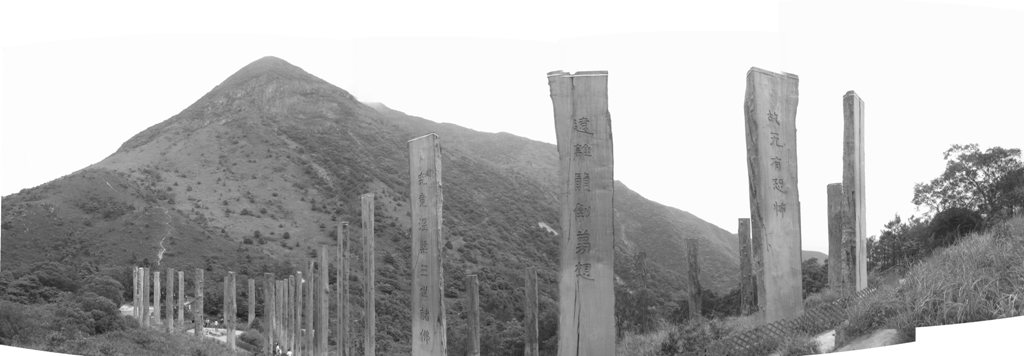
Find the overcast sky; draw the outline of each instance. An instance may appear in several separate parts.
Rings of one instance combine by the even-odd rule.
[[[354,94],[359,100],[380,102],[409,114],[488,132],[506,132],[549,143],[556,142],[546,75],[551,70],[609,70],[609,107],[614,131],[616,178],[651,200],[690,212],[733,233],[737,218],[749,216],[742,107],[746,72],[751,66],[798,75],[800,96],[796,119],[804,249],[827,252],[825,185],[841,181],[842,95],[853,89],[865,100],[866,191],[869,235],[875,235],[894,214],[913,215],[912,185],[937,177],[945,167],[940,153],[954,143],[978,143],[982,146],[1024,147],[1020,103],[1024,97],[1023,8],[1013,2],[991,1],[897,2],[768,1],[759,3],[717,2],[713,5],[604,7],[565,4],[488,7],[479,4],[287,6],[277,2],[175,3],[174,7],[144,8],[130,2],[108,5],[40,4],[3,11],[0,22],[2,32],[0,194],[6,195],[53,180],[103,159],[134,134],[181,111],[241,67],[267,54],[279,57]]]

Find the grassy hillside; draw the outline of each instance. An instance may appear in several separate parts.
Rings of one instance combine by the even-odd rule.
[[[879,328],[907,329],[917,327],[963,323],[1024,315],[1024,220],[1024,216],[1019,216],[995,226],[986,232],[966,236],[953,246],[934,252],[932,256],[913,266],[903,278],[903,282],[880,287],[878,292],[854,305],[851,311],[850,325],[842,330],[851,338]]]
[[[462,313],[463,275],[479,274],[486,354],[503,354],[520,347],[523,270],[530,266],[540,267],[541,347],[549,351],[555,342],[556,270],[559,232],[555,178],[557,170],[556,146],[501,133],[491,134],[409,116],[381,105],[368,106],[357,101],[351,94],[277,58],[266,57],[240,70],[180,113],[135,135],[103,161],[50,183],[3,198],[4,270],[29,268],[33,263],[50,260],[97,266],[139,264],[156,268],[207,269],[207,280],[216,281],[228,270],[239,272],[239,280],[269,272],[281,275],[302,267],[320,245],[336,246],[336,228],[341,221],[351,221],[351,236],[359,236],[359,194],[373,191],[376,197],[378,351],[400,353],[408,348],[410,267],[407,140],[434,131],[441,137],[444,190],[445,279],[451,352],[459,352],[464,317]],[[683,238],[701,239],[702,285],[722,295],[734,288],[739,266],[735,236],[686,212],[649,201],[616,182],[616,272],[622,289],[641,284],[650,285],[656,297],[654,315],[667,315],[679,306],[673,303],[684,290]],[[632,273],[633,262],[642,251],[649,256],[645,274]],[[361,274],[361,242],[355,242],[351,257],[356,274]],[[355,276],[352,289],[354,306],[362,306],[361,279]]]

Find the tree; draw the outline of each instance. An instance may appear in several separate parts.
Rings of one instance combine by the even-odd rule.
[[[1006,149],[997,146],[982,151],[977,144],[954,145],[942,154],[947,162],[945,172],[928,183],[919,183],[915,185],[913,203],[918,206],[925,205],[930,208],[930,212],[935,213],[952,208],[962,208],[977,211],[983,215],[986,219],[1013,211],[1014,206],[1020,206],[1022,202],[1011,199],[1014,194],[1020,193],[1020,181],[1024,179],[1013,179],[1024,166],[1020,159],[1021,153],[1020,149]]]

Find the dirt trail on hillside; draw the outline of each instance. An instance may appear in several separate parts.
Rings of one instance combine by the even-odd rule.
[[[161,239],[159,243],[160,249],[158,253],[158,257],[157,266],[159,266],[162,260],[163,256],[167,249],[164,245],[164,242],[169,235],[170,237],[171,230],[173,229],[170,224],[172,218],[171,217],[167,209],[163,207],[161,207],[167,219],[165,223],[166,228],[167,228],[164,235]]]

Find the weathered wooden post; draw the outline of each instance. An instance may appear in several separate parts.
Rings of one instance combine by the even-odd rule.
[[[142,300],[142,325],[149,328],[151,315],[150,310],[150,293],[151,288],[150,275],[150,269],[147,267],[143,267],[143,282],[142,289],[143,287]]]
[[[467,326],[468,332],[467,345],[467,356],[480,356],[480,337],[479,314],[479,285],[477,275],[466,275],[465,280],[466,285],[467,307]]]
[[[255,317],[256,292],[255,287],[255,280],[252,278],[248,278],[247,299],[247,320],[246,329],[250,328]]]
[[[275,297],[275,327],[277,343],[283,348],[285,343],[287,342],[286,336],[284,332],[284,304],[285,286],[282,280],[277,280],[275,287],[276,296]]]
[[[302,354],[302,342],[303,338],[302,329],[303,284],[304,285],[302,271],[297,271],[294,276],[295,281],[294,290],[294,321],[292,334],[293,336],[291,346],[295,356]]]
[[[315,355],[314,344],[314,297],[316,289],[316,282],[314,260],[310,259],[308,263],[305,292],[306,292],[306,298],[305,303],[306,307],[305,312],[306,317],[305,332],[303,340],[305,351],[304,355]]]
[[[161,272],[155,271],[153,275],[153,324],[156,325],[161,323],[161,305],[160,301],[161,297]]]
[[[235,272],[229,271],[224,280],[224,298],[223,311],[225,327],[227,332],[226,340],[230,351],[234,351],[236,348],[235,337],[235,328],[237,312],[236,305],[236,283]]]
[[[265,350],[267,354],[272,354],[274,349],[274,344],[275,340],[274,333],[274,310],[275,283],[275,279],[273,273],[264,273],[264,279],[263,298],[264,308],[263,319],[261,322],[265,335],[266,344]]]
[[[847,284],[848,283],[845,279],[842,240],[843,199],[844,199],[842,183],[833,183],[827,185],[827,205],[828,227],[829,251],[828,262],[828,275],[829,287],[833,292],[842,293],[848,291]]]
[[[329,276],[329,254],[327,245],[320,245],[319,259],[318,290],[319,295],[318,300],[318,313],[317,340],[319,353],[323,356],[327,356],[328,352],[329,318],[329,303],[330,299]]]
[[[758,302],[764,321],[768,323],[799,316],[803,311],[801,279],[801,240],[799,195],[797,180],[798,164],[795,120],[798,98],[798,76],[786,73],[779,74],[752,67],[747,74],[747,83],[744,107],[751,219],[753,236],[755,241],[763,237],[761,247],[754,250],[755,264],[760,261],[763,274],[757,276]]]
[[[192,304],[193,305],[194,321],[194,330],[195,336],[201,338],[203,337],[204,323],[204,314],[203,309],[204,305],[204,270],[201,268],[196,268],[195,273],[195,298]]]
[[[412,302],[412,355],[446,355],[446,325],[443,295],[444,287],[442,253],[443,204],[441,150],[439,139],[436,134],[431,133],[408,141],[410,160],[410,195],[412,226],[413,295]]]
[[[288,276],[288,301],[287,306],[288,320],[286,333],[288,336],[287,350],[296,350],[295,342],[296,336],[295,330],[296,316],[295,312],[296,308],[295,305],[297,301],[295,292],[296,288],[295,274]]]
[[[562,235],[559,286],[559,338],[558,355],[613,355],[615,351],[615,319],[613,231],[614,227],[613,198],[613,150],[611,126],[607,103],[607,85],[608,75],[606,71],[589,71],[572,74],[556,71],[547,74],[553,105],[560,166],[559,179]]]
[[[166,326],[167,332],[174,332],[174,281],[176,277],[175,268],[169,268],[167,274],[167,281],[165,301]]]
[[[375,284],[375,242],[374,219],[374,196],[371,192],[361,195],[361,223],[364,242],[364,263],[365,269],[364,304],[365,308],[364,315],[364,356],[371,356],[375,355]],[[413,354],[416,354],[416,342],[419,338],[414,332],[413,341]],[[417,298],[413,298],[413,305],[415,309]],[[415,232],[414,228],[413,240],[415,244]],[[415,208],[412,214],[415,220]],[[415,273],[413,287],[417,286],[415,282]]]
[[[178,271],[178,301],[177,305],[178,325],[183,328],[188,328],[185,324],[184,314],[185,304],[185,294],[184,271]]]
[[[740,316],[750,315],[754,300],[755,292],[752,274],[751,245],[750,234],[750,219],[741,217],[738,221],[738,233],[740,257]]]
[[[524,356],[539,356],[538,319],[538,294],[537,273],[535,268],[528,268],[525,274],[525,281],[524,332],[525,336],[524,351]]]
[[[695,239],[686,239],[689,284],[689,311],[691,319],[702,318],[702,294],[700,280],[700,267],[698,258],[699,254],[699,240]]]
[[[141,304],[140,299],[141,291],[140,272],[139,274],[140,268],[135,266],[133,269],[133,316],[141,323]]]
[[[336,308],[338,317],[338,321],[336,329],[336,340],[339,355],[346,356],[350,355],[347,348],[349,343],[347,332],[348,328],[347,285],[347,259],[345,255],[347,251],[347,238],[348,221],[341,221],[338,227],[337,236],[338,243],[337,248],[336,266],[337,272],[336,282],[337,286]]]
[[[852,230],[854,240],[850,243],[855,246],[855,259],[850,267],[854,272],[855,279],[851,281],[855,291],[861,291],[867,287],[866,217],[865,196],[865,184],[864,125],[864,101],[852,90],[846,93],[843,98],[844,128],[843,163],[843,192],[845,196],[844,225]]]

